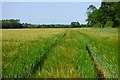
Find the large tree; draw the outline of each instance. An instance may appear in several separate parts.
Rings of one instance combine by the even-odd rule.
[[[88,18],[87,19],[88,23],[90,26],[94,26],[96,24],[100,23],[101,24],[100,28],[101,26],[104,27],[107,25],[109,24],[107,23],[113,24],[112,27],[118,27],[120,24],[120,2],[102,2],[101,5],[102,6],[98,9],[95,8],[95,6],[91,5],[88,7],[87,12]]]
[[[92,25],[96,23],[95,19],[96,17],[96,12],[97,8],[93,5],[90,5],[87,9],[87,13],[88,19],[85,21],[88,21],[88,25],[92,26]]]

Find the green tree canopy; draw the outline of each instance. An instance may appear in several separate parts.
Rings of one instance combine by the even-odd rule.
[[[100,23],[102,25],[99,27],[107,27],[105,25],[111,22],[112,23],[113,23],[112,27],[116,27],[120,26],[120,2],[102,2],[101,5],[102,6],[98,9],[96,9],[96,7],[92,5],[90,5],[87,9],[87,15],[88,17],[86,21],[88,22],[88,25],[93,26],[96,24]]]
[[[70,27],[73,28],[77,28],[81,27],[79,22],[71,22],[71,23]]]

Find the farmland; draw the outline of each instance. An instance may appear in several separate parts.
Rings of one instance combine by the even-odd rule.
[[[118,29],[116,28],[65,28],[48,28],[46,29],[2,29],[2,77],[5,78],[56,78],[118,78]]]

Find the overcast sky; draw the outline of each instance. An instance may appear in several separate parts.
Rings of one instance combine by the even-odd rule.
[[[86,23],[85,21],[87,17],[86,14],[87,9],[89,6],[90,5],[94,5],[98,8],[100,7],[101,3],[102,2],[3,2],[2,5],[2,19],[20,19],[21,21],[21,23],[24,23],[28,22],[26,23],[41,24],[70,24],[70,22],[75,21],[77,21],[81,23],[82,24]]]

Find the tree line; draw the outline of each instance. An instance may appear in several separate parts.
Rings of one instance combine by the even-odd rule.
[[[102,27],[100,28],[109,27],[116,27],[120,26],[120,1],[118,2],[103,2],[102,1],[101,6],[98,10],[94,5],[90,5],[87,9],[87,15],[88,17],[86,21],[88,22],[87,25],[90,25],[92,27]]]
[[[70,25],[60,24],[38,24],[24,23],[20,23],[20,20],[18,19],[11,19],[7,20],[1,20],[0,22],[2,25],[2,27],[0,27],[5,29],[8,28],[78,28],[87,26],[83,24],[81,24],[81,26],[79,22],[71,22],[71,24]]]
[[[23,28],[23,25],[21,24],[19,19],[14,20],[16,19],[11,19],[9,20],[1,20],[0,23],[2,26],[1,28]]]
[[[74,28],[89,27],[98,27],[102,28],[107,27],[116,27],[120,26],[120,1],[118,2],[103,2],[105,1],[101,2],[101,5],[99,9],[97,9],[94,5],[90,5],[87,9],[87,18],[88,16],[87,20],[86,18],[87,24],[81,24],[78,22],[70,22],[72,23],[68,25],[60,24],[36,24],[24,23],[20,23],[20,20],[18,19],[1,20],[0,21],[0,28]]]

